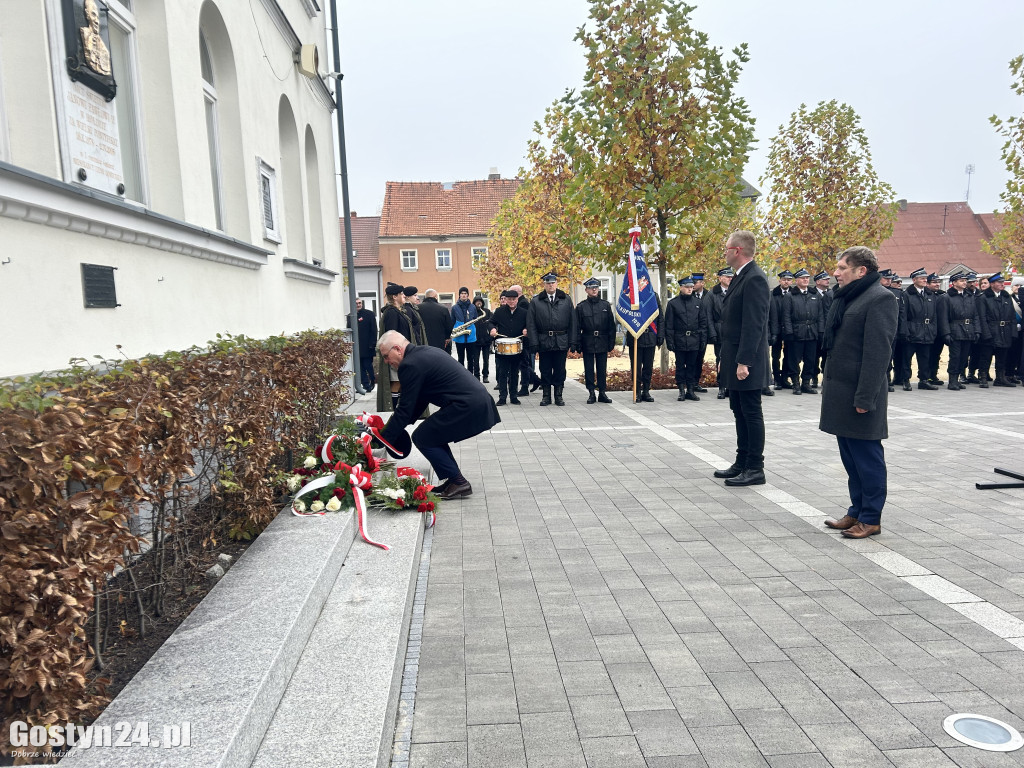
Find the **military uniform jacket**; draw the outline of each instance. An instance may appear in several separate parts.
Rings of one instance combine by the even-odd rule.
[[[716,285],[710,293],[710,300],[708,303],[708,327],[709,337],[712,342],[717,342],[720,336],[721,328],[722,309],[725,297],[728,293],[723,291],[721,285]]]
[[[493,313],[490,319],[490,324],[497,332],[498,337],[509,338],[520,338],[525,330],[528,312],[525,307],[518,304],[514,311],[505,306],[500,306]]]
[[[808,289],[806,293],[801,292],[799,288],[794,288],[791,292],[789,300],[783,302],[783,330],[784,338],[796,341],[816,341],[823,336],[825,319],[823,311],[823,303],[817,291]]]
[[[771,342],[774,343],[783,337],[783,326],[784,304],[787,302],[791,295],[788,290],[783,290],[780,284],[772,289],[770,300],[769,319],[769,331]]]
[[[933,294],[927,290],[919,291],[914,285],[905,290],[906,298],[906,310],[907,342],[915,344],[930,344],[934,342],[938,333],[937,312],[937,303]]]
[[[822,302],[823,313],[823,317],[827,320],[828,313],[834,298],[834,295],[832,289],[828,289],[823,292],[817,292]]]
[[[665,339],[669,350],[677,353],[700,350],[707,333],[707,315],[706,304],[702,305],[695,295],[687,296],[680,294],[668,302],[665,312]]]
[[[980,300],[981,306],[981,339],[982,343],[998,348],[1006,348],[1011,346],[1013,340],[1017,335],[1016,322],[1016,315],[1012,299],[1009,293],[1004,290],[997,294],[991,287],[982,292]]]
[[[575,344],[584,353],[600,354],[609,352],[615,347],[616,333],[616,322],[609,302],[599,298],[589,298],[580,302],[575,308],[578,332]]]
[[[907,324],[907,295],[903,289],[891,287],[887,289],[897,298],[898,304],[898,315],[897,332],[896,337],[898,341],[905,341],[908,335]]]
[[[527,327],[530,349],[534,351],[568,351],[570,344],[574,343],[577,337],[576,316],[572,302],[561,289],[556,289],[553,301],[549,300],[547,292],[542,291],[530,301],[528,312]]]
[[[965,292],[961,294],[954,288],[949,288],[941,305],[942,311],[939,316],[939,331],[946,343],[958,341],[976,341],[980,336],[981,332],[977,310],[977,302],[975,297]]]
[[[704,314],[706,319],[704,331],[701,341],[701,345],[705,345],[709,342],[710,336],[709,329],[711,323],[707,321],[711,300],[710,291],[706,290],[699,295],[695,290],[691,296],[696,302],[700,311]]]

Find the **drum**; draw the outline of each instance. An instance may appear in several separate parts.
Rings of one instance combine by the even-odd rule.
[[[509,356],[521,354],[523,349],[523,343],[521,338],[500,337],[495,340],[495,350],[498,355],[502,355]]]

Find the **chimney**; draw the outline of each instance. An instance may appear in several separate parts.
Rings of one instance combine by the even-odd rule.
[[[899,199],[897,202],[900,211],[907,211],[908,202],[906,199]]]
[[[489,170],[488,180],[500,180],[501,178],[497,167],[491,167]]]
[[[350,214],[351,218],[353,219],[357,218],[357,212],[355,211],[351,211]]]

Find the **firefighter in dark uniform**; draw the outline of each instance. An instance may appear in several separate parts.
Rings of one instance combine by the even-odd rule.
[[[541,382],[543,394],[540,406],[551,406],[553,388],[555,405],[564,406],[563,391],[566,374],[566,359],[570,344],[577,338],[576,315],[573,305],[567,294],[556,286],[558,277],[553,271],[543,276],[545,288],[530,301],[527,320],[528,339],[531,350],[538,352]]]
[[[823,317],[827,320],[829,310],[833,300],[833,294],[830,286],[831,276],[824,271],[814,276],[815,287],[822,302],[822,309]],[[815,373],[812,382],[812,387],[818,388],[819,376],[824,369],[826,351],[823,346],[824,335],[823,333],[818,342]]]
[[[948,311],[944,304],[949,298],[947,294],[941,290],[941,281],[937,273],[931,273],[928,277],[926,289],[931,292],[936,301],[936,311],[937,319],[940,324],[935,340],[932,345],[930,362],[931,366],[928,379],[929,383],[939,386],[945,383],[938,378],[938,369],[942,352],[945,345],[944,335],[941,328],[942,319]]]
[[[733,276],[733,271],[731,267],[727,267],[716,272],[719,282],[711,292],[710,297],[708,331],[714,347],[716,366],[717,371],[721,358],[721,328],[723,303]],[[717,399],[727,399],[727,390],[720,378]]]
[[[694,285],[693,296],[700,310],[705,313],[707,327],[710,327],[709,317],[710,307],[710,292],[705,289],[705,275],[701,272],[695,272],[690,275]],[[700,385],[700,380],[703,370],[703,363],[710,338],[710,332],[706,330],[697,356],[697,382],[694,387],[694,391],[705,394],[708,390]]]
[[[824,316],[822,312],[823,303],[816,290],[809,290],[810,274],[806,269],[801,269],[794,276],[797,284],[791,289],[789,298],[782,303],[783,311],[783,333],[791,349],[788,354],[790,365],[790,377],[793,383],[793,394],[819,394],[811,385],[816,365],[817,345],[824,332]]]
[[[912,391],[911,380],[911,359],[916,356],[918,373],[918,390],[934,390],[938,388],[927,380],[931,366],[930,358],[932,345],[938,332],[937,313],[937,300],[926,287],[928,274],[924,268],[919,268],[909,275],[915,284],[906,289],[906,316],[907,338],[904,347],[902,377],[904,391]]]
[[[949,348],[949,359],[947,367],[948,380],[947,389],[957,391],[965,388],[965,384],[960,383],[964,378],[971,346],[980,335],[980,329],[975,296],[966,292],[966,273],[957,273],[950,277],[950,286],[939,317],[939,332]]]
[[[970,354],[968,360],[968,373],[965,383],[972,383],[976,384],[980,381],[976,375],[978,367],[978,362],[980,358],[980,334],[978,339],[972,344]],[[978,286],[979,278],[975,273],[969,272],[967,275],[967,286],[964,292],[975,297],[976,302],[980,301],[980,296],[981,292]],[[981,303],[975,305],[978,312],[979,323],[981,319]]]
[[[631,370],[631,376],[639,365],[637,376],[641,388],[636,402],[655,402],[650,393],[656,349],[664,343],[664,330],[663,315],[660,297],[656,295],[658,311],[656,316],[641,335],[635,340],[636,354],[634,354],[634,345],[632,339],[628,342]],[[639,356],[639,360],[634,359]]]
[[[616,324],[610,303],[599,297],[600,281],[592,277],[583,283],[588,298],[576,305],[576,316],[578,335],[574,343],[574,350],[583,353],[585,383],[589,393],[587,404],[604,403],[612,403],[606,392],[607,365],[608,353],[615,347],[616,335]]]
[[[906,342],[908,338],[907,315],[907,295],[902,286],[903,279],[896,273],[892,273],[891,288],[899,303],[898,327],[893,349],[893,387],[901,386],[905,383],[903,379],[903,360]]]
[[[515,291],[507,290],[501,293],[501,304],[491,315],[488,332],[491,338],[522,338],[525,346],[527,308],[518,304],[519,295]],[[498,353],[494,356],[499,397],[496,405],[501,406],[506,405],[506,397],[511,404],[519,405],[518,388],[521,353],[511,355]]]
[[[979,314],[981,318],[981,354],[979,366],[979,377],[982,381],[981,387],[987,387],[989,369],[993,356],[995,360],[995,378],[991,384],[1000,387],[1016,387],[1015,383],[1008,380],[1006,376],[1006,362],[1008,353],[1017,334],[1017,322],[1015,309],[1011,295],[1004,288],[1004,277],[998,273],[988,278],[989,286],[981,295]]]
[[[769,319],[769,334],[771,342],[771,361],[772,375],[776,390],[789,388],[787,383],[789,371],[788,350],[783,355],[784,343],[782,328],[783,302],[788,298],[794,275],[788,270],[784,270],[778,274],[779,285],[772,289],[771,296]]]
[[[695,384],[699,379],[702,368],[699,356],[707,335],[707,310],[698,303],[694,291],[694,281],[689,276],[679,281],[680,290],[678,295],[667,303],[665,313],[665,341],[668,349],[675,354],[675,376],[679,393],[677,400],[697,400],[701,399],[695,394]]]

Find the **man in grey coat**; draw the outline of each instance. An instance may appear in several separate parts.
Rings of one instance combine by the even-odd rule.
[[[899,309],[896,297],[881,285],[875,254],[865,246],[854,246],[840,255],[834,275],[838,284],[825,326],[824,348],[827,352],[819,429],[837,437],[840,456],[847,473],[851,504],[846,515],[838,520],[825,520],[825,526],[841,531],[846,538],[865,538],[881,533],[880,519],[887,492],[887,473],[882,442],[887,436],[887,371],[893,339],[896,335]]]

